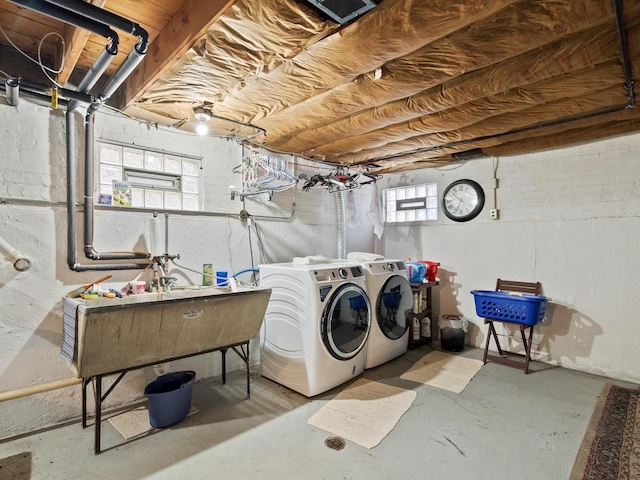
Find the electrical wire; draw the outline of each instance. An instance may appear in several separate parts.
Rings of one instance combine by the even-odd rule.
[[[454,165],[450,168],[438,167],[433,167],[434,170],[443,171],[450,171],[455,170],[465,165],[468,162],[458,162],[458,164],[453,164]],[[450,164],[448,164],[447,166],[452,165]]]
[[[216,273],[210,274],[203,271],[200,271],[186,267],[177,263],[173,260],[170,261],[177,267],[194,273],[202,274],[204,276],[212,278],[214,281],[218,279],[226,279],[229,277],[223,276],[218,276]]]
[[[249,227],[248,230],[248,235],[250,255],[251,263],[251,268],[255,268],[253,253],[252,243],[251,232],[251,227]]]
[[[166,131],[174,134],[178,134],[192,137],[197,136],[201,138],[204,138],[196,133],[178,129],[175,125],[164,125],[159,123],[141,119],[127,113],[117,108],[107,104],[103,104],[101,108],[101,113],[107,115],[118,118],[124,117],[144,125],[149,129],[154,128],[158,130]],[[234,139],[235,137],[227,135],[212,135],[205,135],[212,138]],[[110,110],[116,114],[106,113],[104,109]],[[242,143],[242,141],[238,141],[238,143]]]
[[[236,269],[233,266],[233,255],[231,249],[231,228],[230,219],[228,215],[227,217],[227,246],[229,257],[230,266],[232,271]]]
[[[258,239],[258,243],[260,248],[261,257],[262,259],[265,263],[269,263],[269,260],[268,260],[264,250],[264,245],[261,238],[257,222],[254,221],[254,229],[256,233]]]
[[[61,39],[62,45],[62,60],[65,56],[66,50],[66,44],[62,35],[56,32],[48,32],[40,41],[38,47],[38,59],[36,60],[22,50],[16,45],[13,42],[9,37],[0,24],[0,31],[12,47],[29,60],[39,66],[47,77],[57,86],[62,87],[58,84],[48,75],[47,71],[53,73],[60,73],[64,65],[63,60],[59,69],[54,69],[44,65],[41,58],[41,46],[45,39],[50,35],[57,35]]]
[[[63,36],[56,32],[50,32],[43,36],[38,45],[37,53],[38,57],[38,63],[42,71],[47,78],[55,85],[60,88],[65,88],[51,77],[47,71],[48,70],[54,73],[60,73],[64,67],[65,51],[66,46]],[[45,67],[42,62],[41,53],[41,48],[44,41],[49,35],[56,35],[60,38],[62,43],[62,47],[61,64],[59,69],[55,70]]]

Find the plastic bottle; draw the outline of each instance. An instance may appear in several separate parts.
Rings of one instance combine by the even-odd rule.
[[[420,313],[419,309],[418,300],[418,293],[414,293],[413,296],[413,310],[412,310],[414,314]]]
[[[418,318],[417,317],[413,317],[413,321],[412,336],[413,340],[416,341],[420,339],[420,322]]]
[[[422,320],[421,333],[422,337],[431,337],[431,321],[429,317],[428,316],[424,316]]]

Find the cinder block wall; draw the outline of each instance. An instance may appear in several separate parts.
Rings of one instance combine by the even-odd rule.
[[[5,392],[71,377],[71,371],[60,354],[62,326],[62,296],[75,288],[103,276],[106,272],[73,272],[67,264],[66,172],[65,113],[22,100],[17,107],[8,106],[1,99],[0,108],[0,236],[31,259],[34,265],[28,272],[18,273],[0,256],[0,391]],[[237,272],[252,266],[250,239],[253,247],[253,264],[290,261],[292,257],[319,254],[335,258],[337,250],[336,198],[325,190],[302,192],[299,184],[295,190],[275,194],[270,202],[266,196],[252,197],[243,204],[230,198],[230,185],[240,188],[240,175],[231,172],[241,162],[242,148],[234,141],[188,135],[150,126],[104,112],[97,115],[95,138],[203,157],[204,191],[207,209],[218,215],[193,215],[169,214],[169,250],[181,255],[169,272],[183,282],[201,283],[202,275],[187,269],[201,270],[203,263],[213,263],[215,269]],[[80,387],[76,386],[0,403],[1,439],[53,425],[80,416]],[[95,216],[94,246],[100,251],[148,249],[150,212],[118,211],[98,209]],[[345,195],[345,202],[350,212],[347,237],[348,250],[373,250],[372,227],[366,216],[357,214],[375,198],[375,188],[363,188]],[[106,408],[140,399],[145,385],[156,376],[152,368],[129,373],[108,398]],[[199,378],[220,375],[220,355],[215,353],[163,366],[166,370],[195,369]],[[82,202],[84,185],[82,152],[84,147],[82,116],[78,114],[75,136],[79,158],[77,177],[78,201]],[[139,271],[113,271],[110,285],[119,288],[136,276]],[[82,214],[78,213],[78,263],[89,263],[82,251]],[[253,228],[234,217],[243,208],[256,217]],[[230,353],[228,369],[242,368],[244,364]],[[253,364],[259,362],[259,349],[256,341],[251,347]],[[307,173],[323,168],[315,164]],[[263,242],[260,247],[256,227]]]
[[[483,320],[477,317],[471,289],[494,289],[497,278],[541,282],[546,295],[551,298],[547,320],[535,329],[534,342],[535,358],[552,364],[636,382],[640,381],[640,325],[637,321],[640,299],[637,292],[640,234],[640,135],[635,134],[569,148],[510,157],[477,159],[463,164],[385,177],[380,187],[436,181],[440,193],[453,181],[464,178],[478,181],[484,188],[487,203],[479,217],[466,223],[452,222],[439,211],[439,220],[420,225],[385,226],[384,250],[387,255],[408,256],[441,262],[440,285],[435,291],[437,313],[461,313],[472,322],[466,343],[483,347],[486,333]],[[492,180],[494,169],[499,180],[496,196],[501,219],[491,220],[488,213],[493,206]],[[505,344],[520,352],[522,343],[506,336],[513,331],[500,328]]]

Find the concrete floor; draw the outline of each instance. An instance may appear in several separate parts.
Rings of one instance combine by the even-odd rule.
[[[105,419],[102,431],[102,454],[93,455],[93,427],[83,429],[76,423],[0,443],[0,468],[10,457],[22,466],[22,474],[0,469],[0,478],[13,480],[38,479],[249,479],[415,479],[560,480],[568,478],[576,454],[601,389],[609,379],[534,362],[532,373],[497,364],[487,363],[460,394],[402,380],[399,376],[432,347],[424,346],[380,367],[365,371],[364,377],[417,391],[417,398],[392,431],[379,445],[370,450],[348,441],[344,450],[332,450],[323,443],[332,434],[307,424],[307,419],[340,391],[342,386],[310,400],[252,372],[250,400],[246,398],[245,373],[241,371],[231,373],[225,386],[217,379],[206,379],[195,384],[192,403],[200,411],[172,427],[127,442]],[[468,347],[460,355],[481,359],[482,350]]]

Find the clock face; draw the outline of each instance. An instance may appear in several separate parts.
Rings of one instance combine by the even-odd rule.
[[[483,208],[485,199],[484,192],[481,186],[474,181],[465,179],[454,182],[445,189],[442,200],[442,209],[446,216],[452,220],[460,222],[468,221],[476,217]]]

